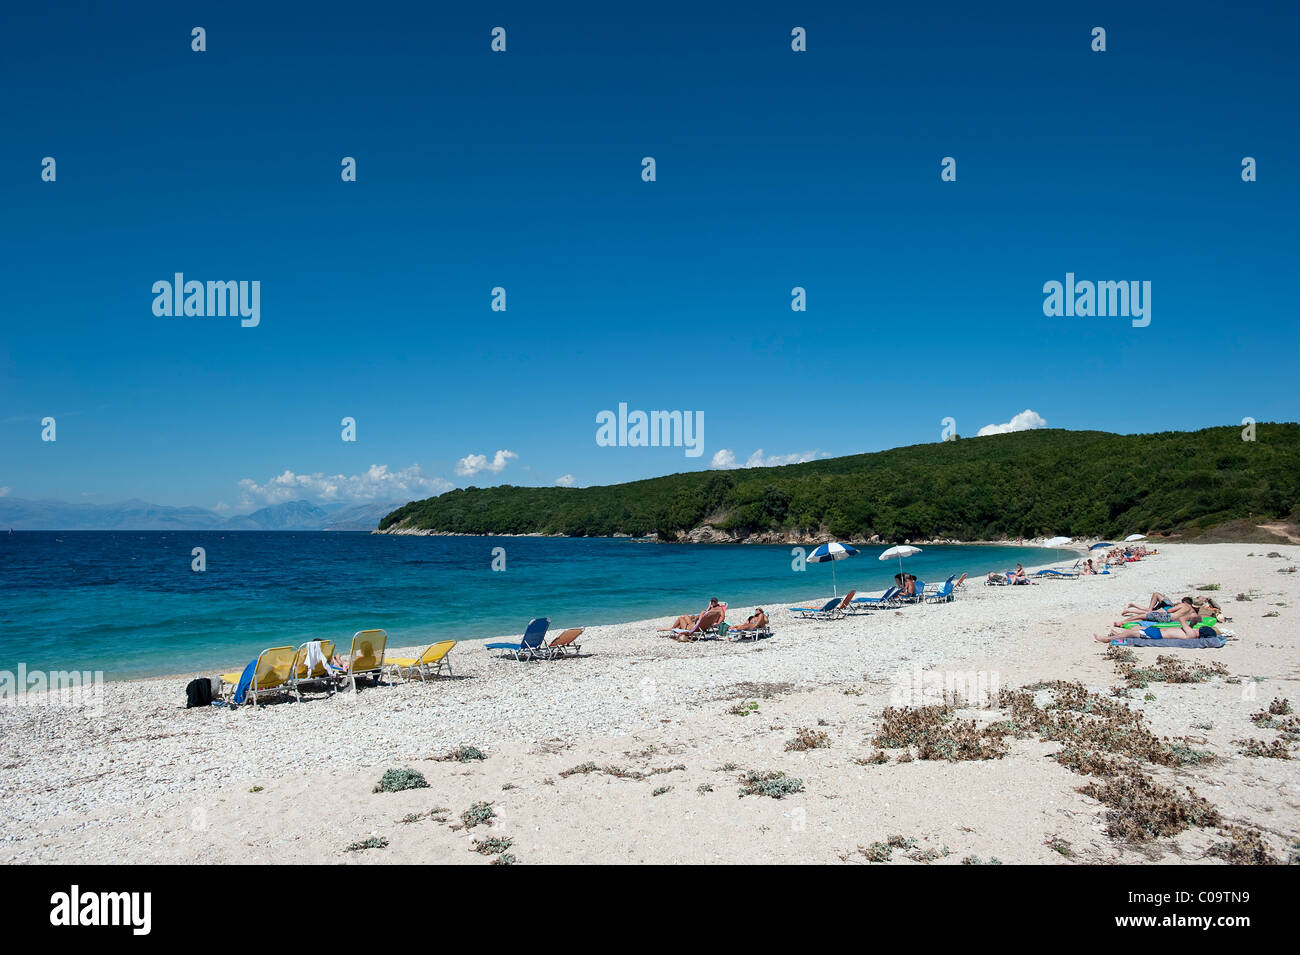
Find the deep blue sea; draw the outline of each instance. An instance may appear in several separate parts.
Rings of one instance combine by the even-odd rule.
[[[793,571],[791,546],[655,544],[618,539],[411,537],[331,532],[0,532],[0,668],[103,670],[108,679],[236,668],[266,647],[325,637],[346,646],[355,630],[385,628],[391,647],[521,633],[530,617],[549,616],[556,627],[583,626],[698,612],[713,595],[736,606],[811,600],[832,595],[831,564],[809,564],[804,572]],[[1075,553],[1032,547],[933,547],[905,560],[905,569],[932,583],[960,571],[976,575],[1025,563],[1026,567],[1075,558]],[[898,564],[876,559],[883,548],[863,548],[859,556],[835,563],[839,591],[879,592],[891,583]],[[195,546],[206,550],[206,571],[190,569]],[[505,571],[492,571],[493,549],[505,548]]]

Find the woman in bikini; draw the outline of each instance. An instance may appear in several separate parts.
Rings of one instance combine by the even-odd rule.
[[[748,631],[766,629],[769,625],[769,619],[761,607],[757,607],[753,615],[747,618],[746,622],[730,627],[730,630],[737,631]]]
[[[690,630],[694,628],[699,618],[710,611],[718,609],[720,605],[718,598],[712,597],[705,611],[695,615],[689,614],[682,615],[675,619],[669,628],[661,628],[660,632],[667,632],[675,630]]]

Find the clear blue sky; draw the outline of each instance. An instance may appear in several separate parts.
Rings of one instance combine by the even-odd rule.
[[[837,455],[937,440],[948,415],[964,436],[1030,408],[1055,427],[1136,432],[1296,418],[1298,215],[1297,4],[837,4],[635,5],[313,4],[297,12],[228,3],[6,4],[0,19],[0,195],[4,298],[0,354],[0,487],[12,496],[242,506],[274,500],[267,482],[286,471],[313,477],[287,496],[423,496],[440,483],[597,484],[708,466],[715,452]],[[242,329],[236,319],[153,316],[151,284],[178,271],[193,279],[261,281],[261,326]],[[1082,278],[1151,280],[1153,321],[1044,317],[1042,284],[1070,271]],[[595,415],[623,401],[632,408],[704,411],[706,452],[596,446]],[[500,473],[456,474],[459,458],[513,451]],[[365,475],[374,464],[407,474],[411,493]],[[491,27],[507,28],[507,53],[489,51]],[[808,52],[790,51],[791,27],[807,27]],[[358,182],[340,181],[341,157],[357,157]],[[940,182],[941,157],[957,158],[957,183]],[[340,441],[341,417],[357,418],[359,441]],[[1241,157],[1258,159],[1258,182],[1241,182]],[[489,310],[491,288],[507,288],[508,312]],[[808,312],[791,312],[790,289],[808,289]],[[57,443],[39,440],[44,415],[58,419]],[[207,28],[207,52],[190,51],[192,26]],[[655,156],[659,181],[641,181],[641,157]],[[1092,27],[1107,29],[1107,53],[1090,51]],[[40,181],[43,156],[57,159],[57,182]]]

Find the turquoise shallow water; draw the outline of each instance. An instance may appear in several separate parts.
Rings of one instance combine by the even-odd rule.
[[[521,633],[529,618],[548,615],[556,627],[594,625],[696,612],[714,595],[736,606],[802,601],[832,594],[831,564],[810,564],[804,572],[793,571],[790,546],[664,545],[614,539],[407,537],[321,532],[19,532],[0,536],[0,670],[14,671],[20,661],[30,669],[102,670],[112,679],[239,666],[265,647],[324,637],[345,644],[356,629],[385,628],[393,646]],[[933,547],[904,561],[907,570],[932,583],[955,573],[981,574],[1022,563],[1033,566],[1076,557],[1073,552],[1006,546]],[[864,548],[858,557],[834,564],[840,591],[878,592],[890,584],[898,563],[877,560],[882,548]],[[192,547],[206,549],[207,571],[191,571]],[[493,548],[505,548],[505,572],[491,570]]]

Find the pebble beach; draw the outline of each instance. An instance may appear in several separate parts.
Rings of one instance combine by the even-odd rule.
[[[1278,735],[1250,718],[1276,698],[1300,706],[1296,653],[1299,546],[1159,544],[1159,553],[1106,576],[1041,581],[1028,587],[986,587],[970,578],[953,601],[825,620],[800,620],[767,605],[775,636],[755,642],[678,642],[655,635],[664,619],[588,628],[575,658],[521,662],[488,654],[480,641],[464,641],[451,653],[452,675],[251,707],[184,709],[185,676],[106,683],[101,713],[35,703],[0,708],[0,858],[9,863],[326,862],[492,862],[474,847],[484,837],[508,839],[509,862],[898,862],[907,864],[1222,861],[1211,851],[1229,825],[1247,826],[1283,862],[1300,846],[1300,772],[1294,759],[1244,754],[1246,738],[1270,742]],[[1002,689],[1069,680],[1108,698],[1120,680],[1106,647],[1094,641],[1129,601],[1145,601],[1154,590],[1179,595],[1214,586],[1234,637],[1221,649],[1132,651],[1146,662],[1163,652],[1225,671],[1198,682],[1155,684],[1121,698],[1158,736],[1185,739],[1212,757],[1192,765],[1152,769],[1161,784],[1194,790],[1217,807],[1223,821],[1134,846],[1108,833],[1107,806],[1078,790],[1089,781],[1051,758],[1061,743],[1017,737],[998,758],[971,760],[902,759],[874,743],[883,711],[926,674],[972,673]],[[778,798],[741,794],[746,773],[778,773],[800,780],[801,790]],[[392,767],[419,770],[429,788],[374,793],[375,782]],[[998,707],[971,705],[958,714],[980,726],[1000,719]],[[462,814],[486,802],[491,821],[468,824]],[[474,747],[485,759],[440,759],[459,747]],[[825,741],[807,748],[789,747],[802,731]],[[552,635],[583,620],[552,619]],[[389,647],[389,655],[412,655],[421,648]],[[732,607],[729,620],[743,619],[752,608]]]

